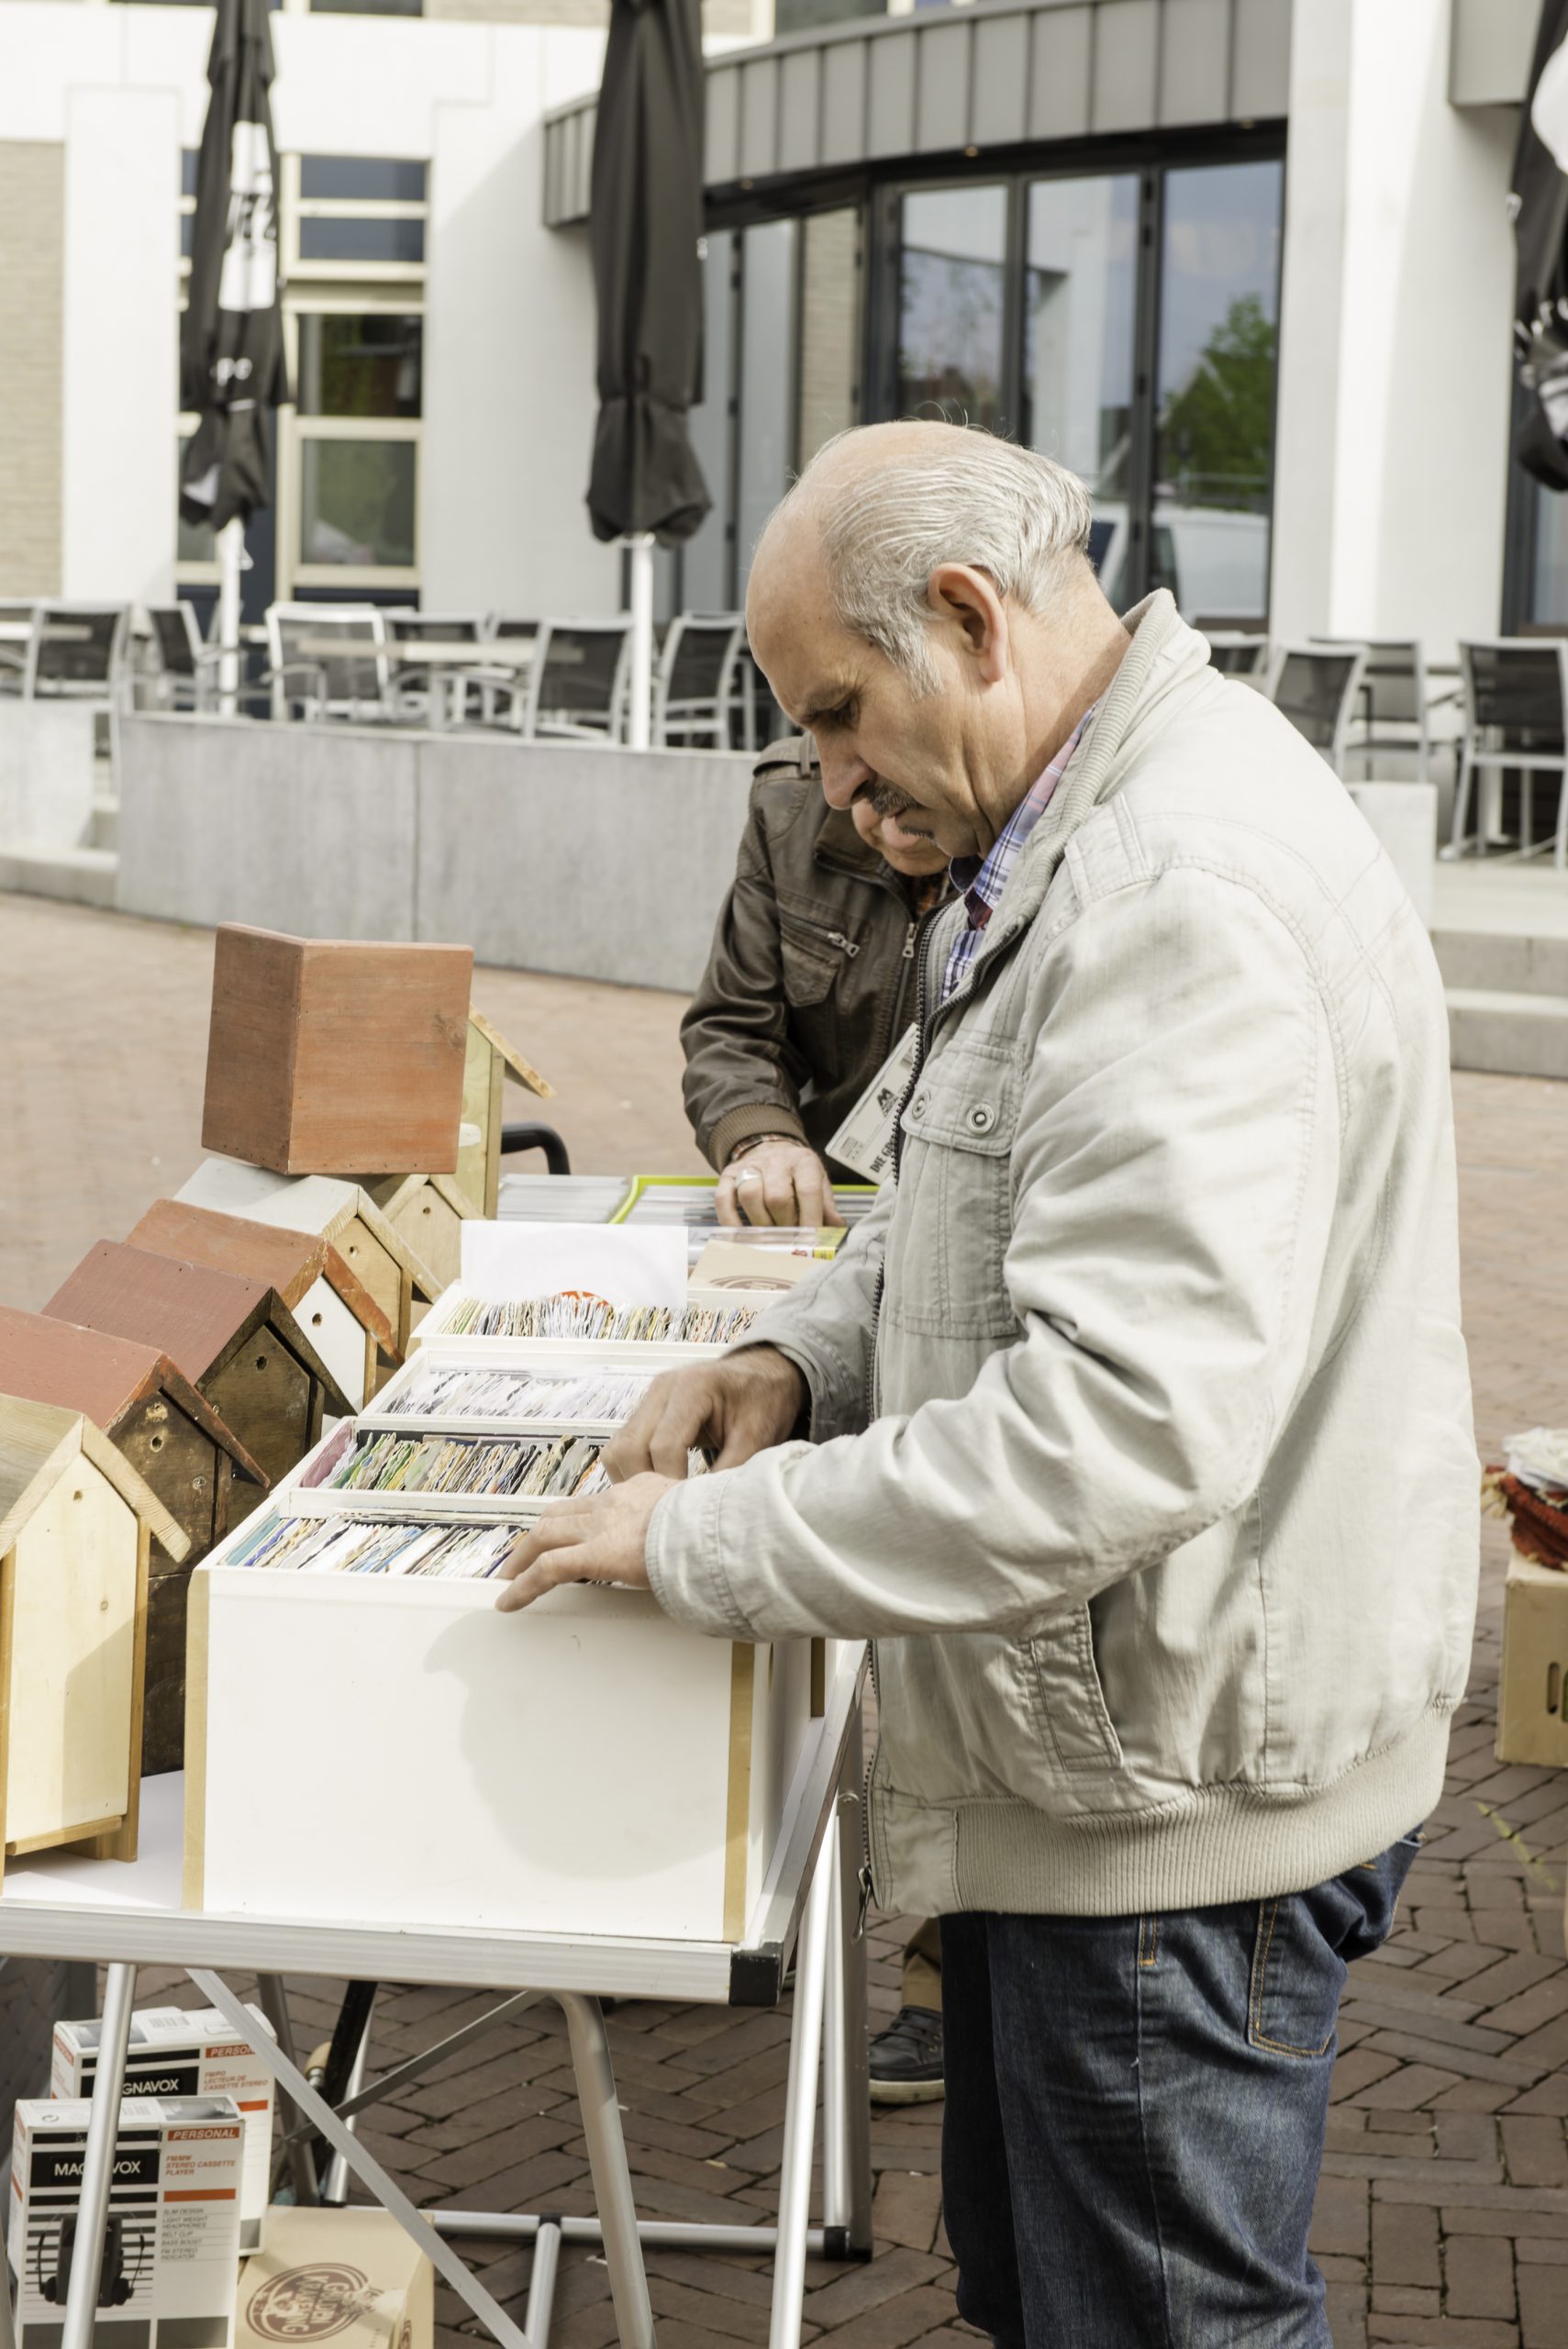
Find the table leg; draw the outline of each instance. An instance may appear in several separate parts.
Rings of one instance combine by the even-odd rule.
[[[274,2079],[381,2204],[392,2215],[504,2349],[536,2349],[527,2334],[514,2323],[475,2277],[441,2239],[382,2165],[366,2151],[267,2032],[257,2031],[244,2006],[216,1972],[192,1967],[186,1971],[206,1999],[224,2015],[236,2035],[248,2043]],[[69,2315],[63,2349],[90,2349],[88,2334],[74,2343],[69,2338]]]
[[[364,2085],[374,2011],[375,1986],[372,1986],[371,1999],[345,2087],[345,2099],[351,2100],[358,2097]],[[321,2187],[320,2199],[325,2205],[340,2206],[347,2201],[348,2183],[347,2165],[342,2154],[335,2154],[328,2165]],[[342,2113],[345,2126],[357,2134],[357,2115]]]
[[[559,1997],[566,2019],[593,2183],[621,2349],[652,2349],[653,2324],[607,2037],[598,1998],[566,1992]]]
[[[98,2062],[86,2142],[76,2233],[61,2338],[61,2349],[92,2349],[135,1987],[136,1967],[125,1963],[108,1966]]]
[[[824,2229],[840,2231],[848,2255],[869,2257],[873,2250],[871,2140],[864,1942],[858,1932],[860,1856],[862,1846],[861,1741],[857,1732],[848,1752],[838,1807],[839,1865],[834,1876],[825,2015],[823,2201]]]
[[[534,2243],[525,2315],[526,2330],[536,2349],[547,2349],[562,2238],[561,2225],[552,2218],[541,2217]]]
[[[828,1825],[799,1930],[781,2174],[779,2219],[768,2349],[799,2349],[810,2204],[818,2059],[822,2044],[831,1890],[838,1865],[838,1823],[836,1813]]]
[[[284,2136],[289,2175],[296,2206],[313,2207],[319,2199],[309,2143],[303,2132],[301,2117],[292,2099],[280,2093],[279,2109]],[[257,1976],[259,2002],[288,2062],[297,2066],[298,2059],[283,1977],[270,1975]]]

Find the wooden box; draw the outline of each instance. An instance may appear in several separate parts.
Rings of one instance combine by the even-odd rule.
[[[272,1483],[285,1475],[320,1435],[324,1412],[349,1415],[352,1405],[273,1290],[264,1283],[117,1242],[99,1241],[50,1299],[48,1313],[161,1347],[229,1427]]]
[[[505,1081],[508,1075],[539,1097],[553,1098],[554,1087],[511,1047],[484,1016],[471,1006],[468,1021],[462,1104],[463,1127],[455,1178],[475,1214],[493,1219],[497,1215]],[[456,1278],[456,1267],[446,1277]]]
[[[326,1176],[287,1176],[222,1157],[207,1158],[175,1196],[179,1202],[205,1207],[232,1216],[299,1230],[326,1240],[337,1249],[394,1328],[397,1354],[406,1350],[416,1303],[434,1300],[442,1286],[356,1182]]]
[[[806,1640],[753,1645],[706,1639],[673,1623],[648,1593],[573,1584],[515,1616],[495,1612],[496,1584],[230,1566],[241,1534],[212,1554],[193,1579],[186,1793],[186,1905],[239,1913],[400,1924],[721,1941],[741,1938],[767,1879],[791,1783],[823,1702],[819,1644]],[[251,1533],[278,1514],[378,1520],[532,1523],[540,1504],[320,1490],[310,1482],[349,1434],[339,1429],[252,1522]],[[493,1342],[480,1349],[441,1348],[439,1357],[544,1369],[662,1367],[678,1350]],[[361,1422],[484,1429],[488,1421],[399,1418],[390,1408],[437,1356],[420,1353]],[[329,1736],[279,1737],[280,1708]]]
[[[225,1423],[167,1356],[158,1349],[48,1317],[0,1307],[0,1391],[83,1414],[103,1431],[172,1519],[186,1545],[178,1553],[155,1538],[150,1558],[141,1769],[146,1776],[183,1766],[186,1596],[189,1567],[243,1519],[266,1488],[267,1479]]]
[[[357,1409],[375,1389],[379,1357],[400,1358],[394,1325],[335,1246],[318,1236],[190,1205],[181,1200],[156,1201],[127,1237],[130,1244],[155,1252],[234,1273],[272,1287]]]
[[[0,1396],[0,1786],[4,1857],[69,1844],[83,1844],[96,1857],[133,1860],[137,1850],[149,1555],[154,1535],[180,1560],[185,1555],[186,1537],[117,1450],[86,1416],[28,1399]]]
[[[1509,1763],[1568,1766],[1568,1572],[1538,1564],[1516,1552],[1510,1553],[1505,1596],[1503,1643],[1496,1753],[1498,1759]]]
[[[481,1214],[454,1175],[411,1174],[399,1176],[364,1176],[361,1186],[417,1261],[426,1266],[443,1287],[456,1280],[461,1262],[461,1225]]]
[[[473,952],[466,947],[302,940],[238,925],[217,930],[202,1136],[204,1147],[284,1174],[335,1173],[347,1168],[377,1173],[454,1172],[458,1162]]]

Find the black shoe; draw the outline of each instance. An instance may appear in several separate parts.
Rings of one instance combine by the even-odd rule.
[[[922,2007],[904,2006],[892,2024],[872,2040],[869,2052],[870,2098],[874,2105],[904,2105],[940,2099],[944,2095],[942,2018],[940,2013]]]

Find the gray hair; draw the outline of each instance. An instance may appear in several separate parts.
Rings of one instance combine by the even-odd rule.
[[[833,489],[822,501],[821,538],[838,616],[846,628],[868,640],[908,675],[917,694],[939,691],[941,679],[929,645],[929,580],[939,564],[955,562],[985,572],[1001,596],[1037,614],[1048,607],[1087,549],[1091,517],[1089,495],[1079,478],[1048,457],[981,430],[936,428],[929,458],[906,447]],[[840,432],[817,451],[784,503],[811,494],[813,473],[852,434]]]

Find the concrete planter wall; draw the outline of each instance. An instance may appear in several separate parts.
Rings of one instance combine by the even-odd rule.
[[[95,707],[90,702],[63,699],[31,700],[0,696],[0,850],[46,852],[72,848],[85,838],[93,813]]]
[[[125,718],[118,726],[119,910],[206,926],[236,919],[309,936],[472,942],[482,963],[690,991],[705,965],[717,913],[732,876],[751,776],[749,758],[701,751],[634,752],[587,746],[395,733],[373,729],[280,729],[247,721],[145,715]]]

